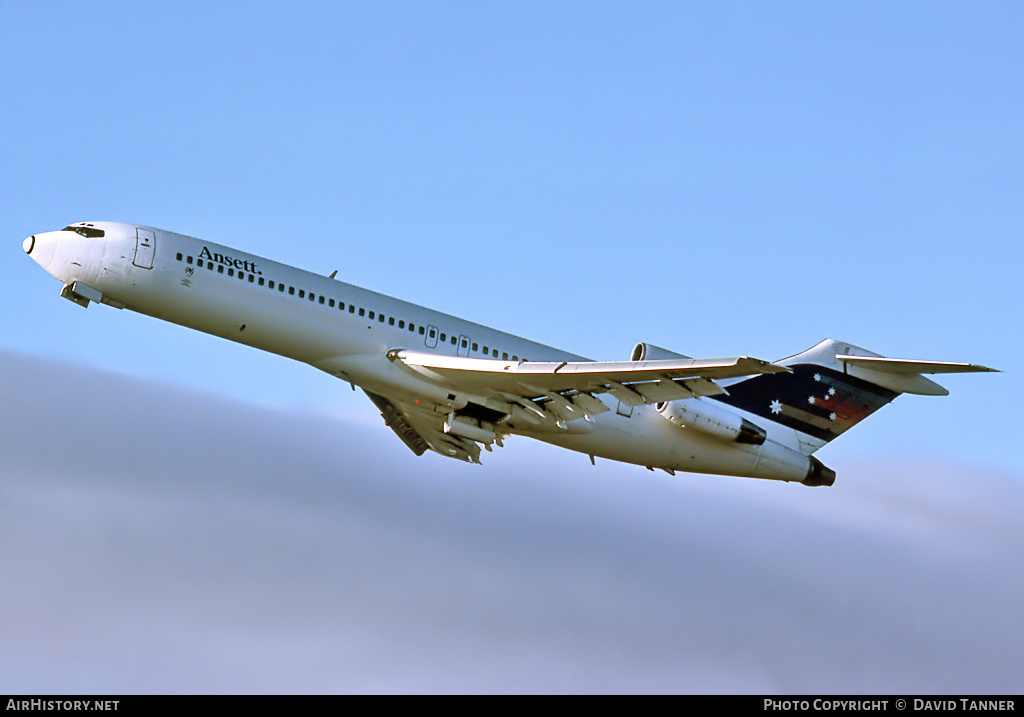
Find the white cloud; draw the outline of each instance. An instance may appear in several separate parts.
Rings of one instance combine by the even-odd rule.
[[[669,476],[581,457],[524,440],[513,440],[479,467],[410,453],[388,432],[316,416],[252,407],[176,388],[8,355],[0,364],[2,439],[0,499],[0,613],[0,690],[17,692],[248,691],[465,691],[1020,692],[1024,636],[1017,612],[1024,590],[1018,571],[1024,532],[1010,507],[1021,504],[1021,477],[920,461],[841,465],[838,485],[825,489],[704,476]]]

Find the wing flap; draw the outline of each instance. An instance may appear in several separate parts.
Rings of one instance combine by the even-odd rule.
[[[473,463],[480,463],[480,447],[472,440],[445,431],[443,418],[428,412],[412,410],[407,406],[393,401],[383,396],[363,390],[380,411],[385,423],[419,457],[429,449],[442,455]]]
[[[412,425],[401,411],[392,403],[382,396],[364,390],[364,392],[379,409],[386,425],[391,428],[415,455],[420,456],[430,448],[429,444],[423,437]]]

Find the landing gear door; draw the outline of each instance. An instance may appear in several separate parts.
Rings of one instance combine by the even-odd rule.
[[[152,269],[153,265],[155,249],[155,233],[148,229],[136,228],[137,242],[133,264],[139,268]]]

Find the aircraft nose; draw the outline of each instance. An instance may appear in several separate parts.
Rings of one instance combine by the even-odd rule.
[[[33,235],[27,238],[23,242],[23,248],[30,257],[46,270],[49,267],[55,251],[58,239],[55,232],[48,232],[48,233]]]

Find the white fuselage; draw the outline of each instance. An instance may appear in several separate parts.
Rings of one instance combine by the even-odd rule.
[[[125,308],[300,361],[375,393],[413,400],[419,396],[440,403],[453,399],[453,389],[417,377],[386,358],[388,350],[400,348],[471,357],[524,361],[582,361],[583,357],[303,270],[203,240],[137,225],[97,222],[91,225],[104,236],[84,236],[73,231],[47,232],[24,240],[28,254],[68,287],[77,281],[101,295],[103,303]],[[607,393],[598,396],[610,411],[568,424],[567,430],[515,432],[592,456],[663,469],[802,481],[813,467],[812,460],[797,451],[792,429],[765,424],[769,439],[762,445],[732,444],[674,424],[650,406],[625,407]]]

